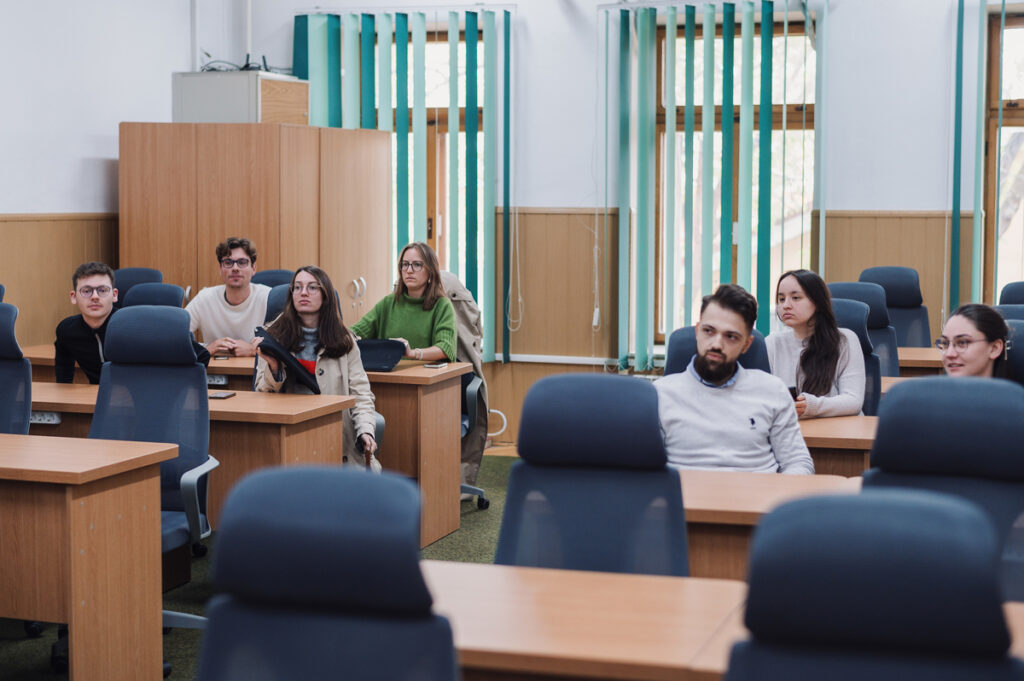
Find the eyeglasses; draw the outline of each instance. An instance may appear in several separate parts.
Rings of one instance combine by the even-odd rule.
[[[958,352],[963,352],[967,350],[972,343],[983,342],[989,342],[985,339],[972,339],[961,337],[951,341],[945,338],[940,338],[934,341],[934,345],[939,351],[943,352],[947,351],[951,344],[953,345]]]
[[[101,299],[106,297],[112,292],[112,287],[103,285],[96,287],[88,286],[84,286],[78,290],[78,294],[85,298],[91,298],[95,292]]]
[[[300,293],[304,290],[308,292],[311,295],[317,294],[322,292],[322,287],[314,282],[307,285],[299,284],[294,284],[292,288],[293,293]]]
[[[244,268],[250,265],[250,258],[241,258],[235,259],[225,258],[220,261],[221,268],[229,269],[236,265],[240,268]]]
[[[410,270],[413,272],[421,272],[425,264],[421,261],[402,261],[400,264],[400,270]]]

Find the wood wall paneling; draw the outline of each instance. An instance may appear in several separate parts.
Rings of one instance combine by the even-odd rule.
[[[319,127],[289,126],[281,126],[280,225],[279,239],[280,267],[293,270],[305,265],[319,263],[320,183],[320,150]],[[260,258],[260,269],[268,269]]]

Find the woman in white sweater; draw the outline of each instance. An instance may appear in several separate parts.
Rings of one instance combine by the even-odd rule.
[[[827,286],[816,273],[806,270],[786,271],[779,279],[776,294],[776,313],[787,328],[768,336],[766,342],[772,374],[782,379],[796,394],[794,404],[799,418],[827,417],[860,414],[863,406],[865,387],[865,373],[864,360],[856,334],[852,330],[837,327]]]

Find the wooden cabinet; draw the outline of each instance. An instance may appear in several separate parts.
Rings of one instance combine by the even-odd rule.
[[[214,248],[229,235],[252,238],[258,252],[257,269],[294,268],[313,263],[326,269],[342,295],[346,323],[354,322],[391,287],[391,160],[390,133],[380,131],[336,129],[277,124],[122,123],[120,127],[119,266],[147,266],[163,270],[165,281],[192,287],[193,294],[202,287],[221,283]],[[366,293],[353,301],[354,293]]]

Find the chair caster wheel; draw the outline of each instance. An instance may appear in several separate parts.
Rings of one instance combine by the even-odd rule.
[[[43,622],[33,621],[25,621],[23,624],[26,635],[32,638],[36,638],[42,635],[44,627]]]
[[[488,509],[490,505],[490,501],[486,498],[480,495],[477,499],[477,508],[480,510],[484,510]]]
[[[162,669],[162,677],[167,678],[171,675],[172,671],[172,667],[171,663],[167,662],[163,662]]]
[[[208,549],[204,544],[200,543],[196,543],[191,546],[192,555],[197,558],[201,558],[207,555]]]
[[[68,672],[69,668],[69,656],[68,639],[65,637],[57,640],[51,647],[50,662],[51,669],[56,673],[63,674]]]

